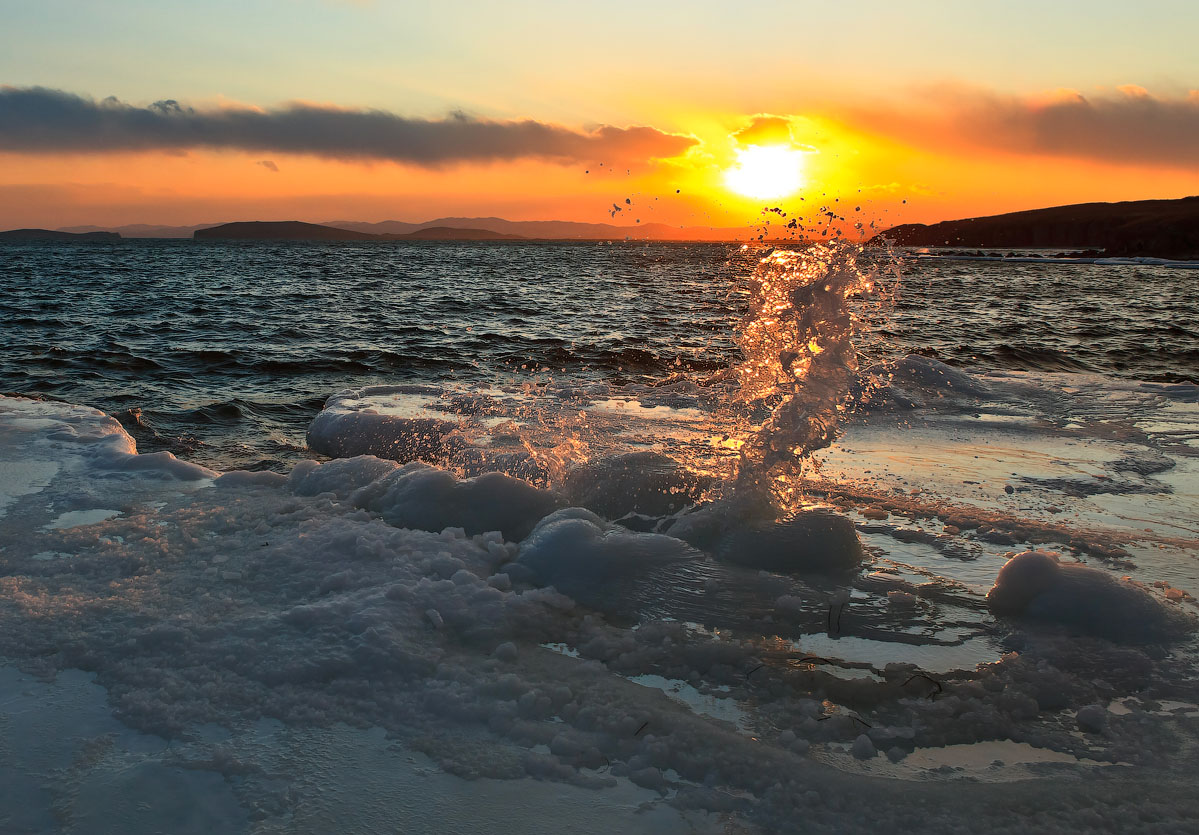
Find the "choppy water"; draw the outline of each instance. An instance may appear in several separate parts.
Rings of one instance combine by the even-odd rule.
[[[457,381],[469,383],[536,379],[540,376],[616,383],[662,378],[676,370],[716,372],[737,361],[732,331],[745,299],[729,292],[761,254],[727,245],[553,243],[227,244],[184,241],[127,241],[117,245],[5,245],[0,251],[0,391],[38,394],[95,406],[120,417],[144,450],[169,449],[186,458],[217,467],[285,468],[304,455],[304,430],[327,396],[346,387],[379,383]],[[1086,370],[1135,379],[1177,381],[1199,378],[1199,336],[1194,272],[1155,267],[950,262],[909,264],[887,336],[897,353],[922,353],[974,370]]]

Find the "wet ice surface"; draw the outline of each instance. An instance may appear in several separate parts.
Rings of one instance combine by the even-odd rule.
[[[868,557],[861,569],[838,575],[748,569],[655,532],[705,496],[704,466],[718,472],[725,454],[701,391],[681,386],[487,397],[488,408],[429,408],[448,399],[445,390],[358,392],[330,401],[340,443],[371,442],[407,461],[414,420],[437,419],[436,456],[453,473],[371,457],[300,466],[292,475],[211,472],[164,456],[138,456],[116,422],[86,408],[0,399],[0,463],[10,472],[38,473],[10,492],[0,528],[0,652],[9,659],[3,704],[61,728],[4,752],[11,785],[50,785],[30,803],[14,788],[1,811],[29,831],[96,831],[87,822],[131,820],[156,828],[273,832],[414,826],[436,831],[638,831],[775,830],[914,831],[969,824],[979,831],[1092,829],[1188,831],[1199,805],[1186,774],[1195,767],[1196,646],[1185,630],[1155,643],[1099,639],[1049,622],[995,619],[983,599],[1008,555],[1034,546],[1138,582],[1172,611],[1195,610],[1197,402],[1193,389],[1071,378],[981,377],[975,393],[905,379],[902,367],[893,386],[825,453],[805,488],[810,500],[854,518]],[[563,473],[547,439],[580,414],[612,431],[580,433],[588,465]],[[468,477],[496,460],[559,490]],[[69,697],[72,706],[43,716],[35,706]],[[498,506],[507,537],[481,523]],[[362,414],[398,419],[358,431]],[[506,431],[520,422],[546,433]]]
[[[284,832],[318,834],[332,832],[433,831],[456,833],[489,833],[500,829],[533,833],[607,833],[616,825],[624,832],[689,833],[706,831],[702,817],[652,803],[657,794],[628,783],[595,791],[558,783],[487,779],[467,780],[443,772],[429,757],[390,739],[380,728],[360,729],[344,726],[296,728],[269,719],[237,726],[236,731],[209,724],[175,740],[135,732],[111,717],[105,693],[88,675],[75,670],[61,672],[54,681],[41,681],[9,667],[0,667],[0,722],[6,731],[0,753],[0,820],[5,832],[107,834]],[[537,820],[515,821],[516,809],[531,807],[541,810]]]

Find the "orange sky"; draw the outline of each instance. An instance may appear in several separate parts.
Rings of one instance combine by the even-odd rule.
[[[985,10],[962,11],[958,19],[891,17],[882,3],[849,14],[781,4],[770,18],[780,26],[792,14],[791,42],[772,27],[755,38],[718,3],[679,4],[676,19],[660,11],[630,30],[549,4],[526,3],[540,36],[524,41],[516,18],[496,18],[480,3],[474,25],[396,3],[273,0],[275,35],[268,44],[203,21],[188,24],[164,44],[152,28],[180,24],[184,12],[158,9],[115,21],[96,36],[91,4],[51,0],[15,12],[0,42],[0,130],[0,227],[204,223],[251,219],[421,221],[447,215],[732,227],[753,221],[766,204],[801,213],[827,204],[883,226],[1086,201],[1180,197],[1199,192],[1199,62],[1164,30],[1157,50],[1131,44],[1140,18],[1117,19],[1117,6],[1099,3],[1092,21],[1045,12],[1040,41],[1024,41],[1019,58],[1004,53],[1006,18],[985,18]],[[725,173],[754,142],[793,148],[802,167],[802,186],[789,195],[760,199],[732,191]],[[1160,2],[1179,24],[1199,21],[1189,4]],[[764,139],[746,130],[768,122],[775,132]],[[177,99],[169,112],[154,101]]]

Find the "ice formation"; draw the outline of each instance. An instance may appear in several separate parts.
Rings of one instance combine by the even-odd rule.
[[[1061,563],[1051,555],[1034,550],[1015,555],[1000,571],[994,586],[987,595],[988,607],[997,616],[1026,618],[1056,623],[1078,631],[1118,641],[1159,640],[1177,638],[1196,626],[1186,613],[1169,607],[1141,586],[1127,580],[1117,580],[1106,572],[1080,564]]]

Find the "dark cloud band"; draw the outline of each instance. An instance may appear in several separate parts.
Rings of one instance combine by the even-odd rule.
[[[1114,96],[1092,97],[1068,95],[1047,103],[1032,103],[989,96],[975,99],[959,112],[967,132],[979,141],[1024,152],[1083,157],[1124,163],[1137,162],[1159,165],[1199,165],[1199,97],[1159,98],[1137,88],[1126,88]]]
[[[698,143],[693,137],[667,133],[648,127],[602,126],[588,132],[531,120],[490,121],[457,114],[441,120],[414,119],[379,110],[350,110],[295,104],[271,110],[233,109],[198,110],[167,99],[142,108],[111,98],[98,101],[56,89],[0,87],[0,150],[30,152],[99,152],[206,148],[318,155],[329,158],[386,160],[428,166],[534,158],[568,161],[616,160],[627,162],[676,156]]]
[[[1184,168],[1199,166],[1199,91],[1185,96],[1156,96],[1139,87],[1126,86],[1110,93],[1088,96],[1065,90],[1048,99],[1025,99],[977,89],[954,87],[928,88],[915,104],[898,109],[894,104],[870,108],[851,108],[847,111],[851,120],[919,145],[937,147],[969,145],[1022,154],[1048,155],[1120,164]]]

